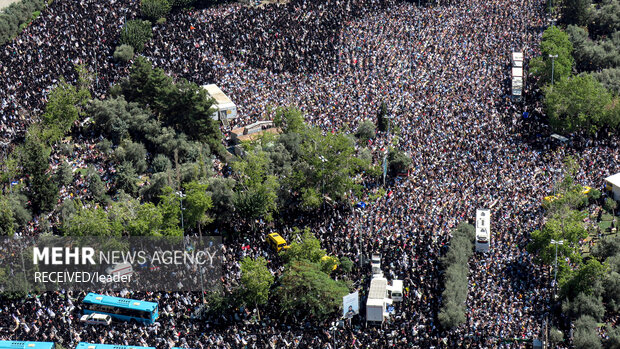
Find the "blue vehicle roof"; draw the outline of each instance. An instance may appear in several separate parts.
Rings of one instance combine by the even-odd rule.
[[[75,348],[76,349],[156,349],[153,347],[131,346],[116,345],[110,344],[94,344],[82,342],[79,342]]]
[[[157,309],[158,303],[132,299],[115,297],[98,294],[90,292],[83,300],[83,302],[95,304],[100,304],[130,309],[134,309],[151,312]]]
[[[0,341],[0,349],[53,349],[55,344],[52,342],[42,342],[20,341]]]

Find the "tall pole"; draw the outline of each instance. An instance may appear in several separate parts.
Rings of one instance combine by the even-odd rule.
[[[558,240],[558,241],[551,239],[551,244],[554,244],[555,246],[555,258],[554,277],[554,284],[553,301],[555,302],[557,290],[557,251],[558,245],[562,245],[563,244],[563,240]]]
[[[554,84],[554,62],[555,58],[559,57],[558,56],[557,54],[555,55],[549,55],[550,59],[551,57],[552,63],[552,87]]]

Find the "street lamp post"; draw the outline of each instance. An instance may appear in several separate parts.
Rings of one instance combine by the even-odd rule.
[[[327,159],[321,155],[319,155],[319,159],[321,160],[322,164],[322,193],[323,197],[325,195],[324,190],[324,165],[326,161],[327,163]]]
[[[557,54],[553,55],[551,55],[550,53],[549,58],[551,58],[552,62],[552,87],[554,84],[554,61],[556,57],[557,59],[558,55]]]
[[[557,253],[558,245],[563,245],[564,240],[557,240],[551,239],[551,244],[555,245],[555,256],[554,285],[554,295],[553,299],[555,302],[556,297],[557,283]]]
[[[180,198],[181,217],[181,221],[183,234],[184,234],[184,224],[183,209],[182,200],[186,195],[181,192],[182,191],[177,191],[176,193]]]
[[[335,322],[332,322],[331,325],[332,325],[330,329],[332,332],[332,336],[334,348],[334,349],[338,348],[336,346],[336,338],[335,338],[337,327]]]

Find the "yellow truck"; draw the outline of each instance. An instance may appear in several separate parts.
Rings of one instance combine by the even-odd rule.
[[[271,233],[266,236],[266,240],[273,249],[278,252],[282,251],[284,249],[288,249],[289,247],[284,239],[277,233]]]

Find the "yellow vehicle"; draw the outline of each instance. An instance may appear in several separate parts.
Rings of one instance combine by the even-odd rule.
[[[279,234],[275,233],[272,233],[267,235],[266,239],[268,243],[272,246],[272,248],[278,252],[279,252],[284,249],[288,249],[289,247],[286,242]]]
[[[557,199],[560,199],[562,196],[562,194],[556,194],[558,195],[553,195],[544,197],[544,199],[543,199],[545,203],[550,203]],[[581,193],[581,194],[585,195],[589,194],[592,189],[591,187],[587,186],[583,186]]]

